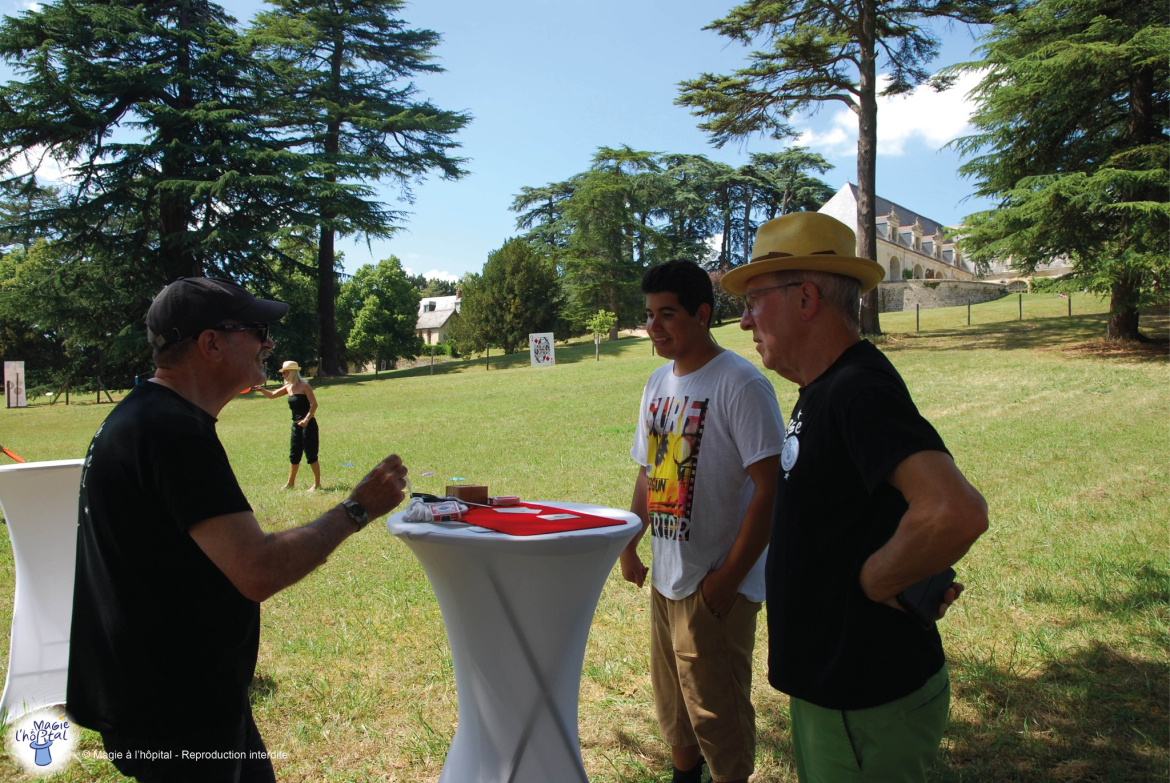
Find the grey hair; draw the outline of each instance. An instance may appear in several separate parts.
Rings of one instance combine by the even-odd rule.
[[[164,361],[169,368],[184,362],[194,342],[185,338],[158,348],[154,340],[157,336],[148,326],[146,332],[148,344],[154,346],[152,352],[152,361],[156,369],[161,368],[160,359]]]
[[[786,270],[773,273],[777,284],[801,281],[812,283],[817,287],[824,302],[844,317],[847,325],[856,330],[860,331],[860,281],[854,278],[833,273],[808,270]]]

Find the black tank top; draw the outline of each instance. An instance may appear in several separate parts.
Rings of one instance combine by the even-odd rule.
[[[307,395],[293,394],[288,394],[288,401],[291,411],[293,421],[299,421],[308,415],[311,406]]]

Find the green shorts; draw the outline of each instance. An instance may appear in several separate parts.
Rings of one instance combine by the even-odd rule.
[[[843,711],[827,709],[794,697],[790,704],[792,732],[798,776],[801,783],[925,783],[927,771],[936,758],[946,724],[950,698],[950,684],[945,664],[924,686],[907,696],[873,708]]]

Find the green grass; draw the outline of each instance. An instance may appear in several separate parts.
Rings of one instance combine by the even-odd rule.
[[[1170,421],[1167,346],[1110,346],[1103,342],[1105,303],[1086,294],[1074,297],[1072,319],[1055,296],[1025,294],[1022,323],[1014,297],[972,307],[973,326],[966,327],[966,307],[922,311],[922,332],[914,332],[914,313],[884,314],[881,346],[903,374],[922,412],[936,425],[963,470],[990,502],[992,527],[958,568],[969,589],[941,626],[955,684],[952,717],[936,778],[943,781],[1165,781],[1170,762],[1167,699],[1168,514],[1166,423]],[[224,411],[218,428],[242,484],[266,530],[299,525],[341,500],[367,467],[393,450],[411,467],[415,490],[439,490],[452,475],[534,499],[586,500],[627,507],[636,470],[628,456],[640,393],[648,373],[660,364],[644,339],[605,344],[596,363],[592,343],[558,349],[555,369],[529,369],[526,354],[466,362],[367,376],[318,384],[325,493],[284,492],[288,415],[285,402],[241,397]],[[319,571],[264,604],[260,659],[252,699],[268,748],[289,754],[275,764],[281,781],[423,781],[436,779],[456,724],[456,693],[444,629],[430,588],[414,556],[379,523],[345,543]],[[624,583],[614,571],[595,614],[581,682],[580,733],[586,768],[597,783],[668,781],[668,755],[653,718],[648,670],[647,594]],[[32,461],[78,457],[110,406],[87,404],[0,411],[0,442]],[[765,633],[760,628],[754,693],[760,738],[755,782],[795,781],[785,698],[764,682]],[[0,540],[0,629],[10,624],[13,582],[10,547]],[[55,780],[121,780],[106,763],[86,760]],[[758,362],[748,336],[729,323],[715,330],[719,343]],[[1168,317],[1164,311],[1143,316],[1143,330],[1165,341]],[[771,374],[783,412],[792,409],[796,388]],[[0,778],[20,779],[13,762],[0,756]],[[82,750],[99,749],[97,735],[84,734]]]

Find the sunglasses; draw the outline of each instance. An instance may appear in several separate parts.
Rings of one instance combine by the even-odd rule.
[[[255,332],[262,344],[268,340],[270,323],[243,323],[241,324],[221,324],[210,328],[215,331],[230,332],[242,332],[251,331]]]

